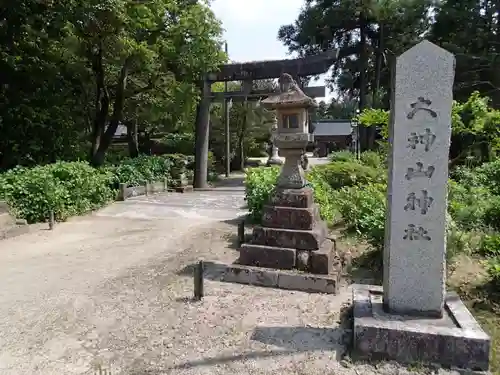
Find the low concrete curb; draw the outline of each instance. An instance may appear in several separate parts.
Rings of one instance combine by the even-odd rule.
[[[206,271],[209,272],[211,267],[218,270],[221,274],[220,281],[236,283],[256,286],[308,292],[313,293],[337,294],[340,283],[340,272],[328,275],[319,275],[272,269],[231,264],[229,265],[206,262]]]

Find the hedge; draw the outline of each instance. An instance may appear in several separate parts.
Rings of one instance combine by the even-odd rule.
[[[129,186],[141,185],[147,182],[163,180],[166,176],[170,185],[174,181],[172,176],[177,177],[179,173],[185,173],[189,178],[193,174],[188,170],[194,166],[194,157],[175,154],[158,156],[141,156],[137,158],[122,160],[119,165],[106,166],[98,169],[92,167],[86,162],[62,162],[31,168],[17,167],[0,175],[0,200],[7,201],[17,218],[26,219],[29,223],[42,222],[46,220],[50,211],[54,211],[56,220],[62,221],[71,216],[80,215],[104,206],[116,198],[118,189],[119,183],[125,183]]]

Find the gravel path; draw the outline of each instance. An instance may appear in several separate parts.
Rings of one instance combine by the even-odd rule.
[[[193,287],[190,266],[199,259],[227,262],[233,261],[238,253],[227,245],[237,228],[226,219],[240,213],[242,194],[237,192],[223,204],[213,205],[212,214],[189,215],[199,208],[207,206],[207,195],[218,193],[214,192],[171,197],[161,195],[113,205],[96,214],[58,225],[54,231],[42,231],[0,242],[0,375],[50,375],[96,374],[94,369],[100,364],[114,375],[207,374],[336,374],[341,375],[368,374],[410,374],[407,370],[388,364],[377,369],[371,366],[353,366],[339,359],[345,348],[342,342],[344,331],[338,327],[339,314],[343,305],[349,301],[350,291],[346,288],[336,297],[229,284],[206,280],[206,297],[200,302],[191,302]],[[156,205],[149,217],[139,210]],[[184,214],[169,216],[181,206]],[[184,202],[198,200],[191,209]]]

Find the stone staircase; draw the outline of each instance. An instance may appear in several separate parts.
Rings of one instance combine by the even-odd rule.
[[[239,262],[243,265],[286,270],[296,270],[309,273],[326,275],[339,273],[340,264],[335,247],[335,242],[327,238],[328,234],[326,223],[321,220],[319,214],[319,207],[314,201],[312,188],[304,188],[302,189],[278,189],[271,198],[269,204],[264,207],[262,225],[254,227],[251,241],[242,245],[240,249],[240,257]]]
[[[0,200],[0,240],[15,237],[29,232],[30,228],[25,220],[18,220],[13,217],[10,213],[9,207],[6,202]]]

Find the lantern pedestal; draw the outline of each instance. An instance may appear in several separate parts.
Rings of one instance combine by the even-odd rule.
[[[279,148],[281,155],[286,158],[275,190],[267,203],[263,208],[262,223],[254,228],[251,241],[240,246],[240,265],[289,270],[293,269],[316,274],[335,274],[333,281],[337,279],[342,267],[336,253],[334,241],[327,240],[328,229],[326,223],[321,220],[319,207],[314,201],[314,193],[312,188],[308,187],[301,161],[302,155],[308,143],[314,139],[309,133],[307,108],[316,106],[315,101],[304,94],[290,76],[285,74],[280,78],[281,94],[265,99],[261,104],[277,111],[277,131],[273,141],[274,145]]]

